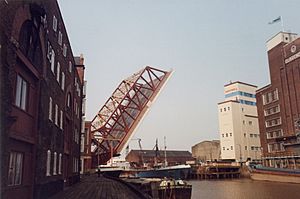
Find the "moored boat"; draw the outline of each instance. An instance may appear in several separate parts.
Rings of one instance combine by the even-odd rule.
[[[267,181],[280,182],[295,183],[300,184],[300,170],[298,169],[291,169],[279,168],[275,168],[259,166],[251,170],[250,177],[254,180],[260,180]]]
[[[158,168],[154,168],[146,170],[139,171],[137,172],[137,176],[143,178],[172,178],[177,180],[180,179],[187,179],[188,176],[191,170],[191,166],[189,165],[177,165],[175,166],[170,166]]]
[[[189,199],[191,198],[192,190],[192,185],[188,184],[186,181],[180,180],[175,180],[165,179],[164,181],[163,179],[158,188],[158,193],[159,199]]]
[[[105,176],[115,177],[118,178],[124,169],[124,168],[113,166],[102,165],[98,168],[100,168],[100,173],[104,175]]]

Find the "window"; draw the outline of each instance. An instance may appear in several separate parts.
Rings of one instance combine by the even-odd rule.
[[[46,169],[46,176],[50,176],[51,174],[50,175],[50,170],[51,156],[51,151],[49,150],[48,149],[47,154]]]
[[[60,152],[59,157],[59,161],[58,174],[63,174],[61,173],[62,163],[62,155]]]
[[[232,133],[230,133],[230,137],[232,137]]]
[[[57,29],[57,19],[54,14],[53,19],[53,29],[56,33]]]
[[[247,122],[250,124],[248,125],[252,125],[252,121]]]
[[[67,45],[65,44],[63,44],[63,54],[65,58],[67,54]]]
[[[61,47],[62,43],[62,35],[61,31],[59,31],[58,36],[58,43]]]
[[[243,120],[243,125],[245,125],[245,120]]]
[[[246,137],[246,133],[244,133],[244,137]]]
[[[225,106],[224,111],[226,111],[226,107]]]
[[[51,60],[53,49],[49,41],[47,43],[47,58],[51,63]]]
[[[247,150],[247,146],[245,146],[245,150]]]
[[[61,86],[62,90],[64,90],[65,84],[65,76],[64,72],[62,72],[61,79]]]
[[[222,134],[222,137],[224,137],[224,134]]]
[[[22,181],[23,160],[23,153],[15,152],[10,152],[9,164],[8,173],[8,185],[11,186],[17,185],[21,185]]]
[[[24,110],[26,110],[27,101],[28,91],[28,84],[21,76],[17,75],[16,92],[15,102],[16,106]]]
[[[254,150],[256,148],[253,146],[251,146],[251,150]]]
[[[55,108],[55,124],[58,125],[58,106],[56,103]]]
[[[241,112],[244,112],[244,108],[240,109],[243,111]]]
[[[52,99],[50,96],[49,101],[49,120],[53,121],[52,120]]]
[[[226,133],[226,137],[228,137],[228,133]]]
[[[67,100],[67,107],[70,108],[71,106],[71,95],[72,94],[68,93]]]
[[[281,137],[283,136],[283,131],[284,130],[280,129],[278,130],[267,132],[267,139],[269,139]]]
[[[54,152],[54,156],[53,167],[53,175],[57,175],[57,170],[56,172],[57,166],[56,168],[57,162],[57,154],[58,153]]]
[[[253,136],[253,134],[250,134],[251,139]]]
[[[63,111],[61,109],[60,114],[60,128],[63,129]]]
[[[263,95],[262,94],[263,101],[263,105],[268,104],[270,103],[278,100],[278,89],[276,89],[272,91]]]
[[[265,123],[266,127],[271,127],[281,125],[281,118],[274,118],[276,119],[267,120]]]
[[[60,64],[58,61],[57,66],[57,82],[60,83]]]
[[[51,66],[51,70],[54,74],[55,59],[55,53],[53,49],[52,48],[51,58],[51,62],[50,60]]]
[[[69,61],[69,71],[71,74],[72,70],[72,63],[73,62]]]
[[[280,105],[276,105],[278,106],[274,106],[270,108],[264,110],[264,115],[267,116],[275,114],[280,112]]]
[[[223,150],[225,150],[225,147],[223,147]]]
[[[231,146],[231,150],[233,150],[233,146]]]
[[[230,107],[227,108],[229,112],[230,108]]]
[[[281,143],[274,143],[268,144],[268,152],[280,151],[284,151],[284,149],[283,142],[279,142]]]

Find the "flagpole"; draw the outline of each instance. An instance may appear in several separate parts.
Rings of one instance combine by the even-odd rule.
[[[284,17],[280,16],[281,22],[282,32],[284,32],[284,27],[283,18]]]

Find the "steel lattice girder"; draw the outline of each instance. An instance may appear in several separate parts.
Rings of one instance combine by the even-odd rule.
[[[100,163],[102,164],[108,161],[111,157],[111,153],[116,154],[120,153],[124,147],[133,135],[133,133],[136,128],[149,109],[150,106],[156,98],[173,71],[164,71],[148,66],[122,81],[114,92],[91,122],[91,133],[95,143],[94,148],[97,153],[100,153]],[[97,140],[96,138],[97,133]]]

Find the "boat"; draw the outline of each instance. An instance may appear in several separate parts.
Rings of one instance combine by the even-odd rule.
[[[268,181],[278,182],[295,183],[300,184],[300,170],[298,169],[275,168],[272,167],[257,166],[255,166],[257,167],[253,167],[250,171],[250,175],[251,179],[255,180],[259,180]]]
[[[104,176],[109,177],[113,177],[118,178],[124,169],[125,168],[115,166],[105,165],[100,165],[98,168],[100,169],[100,173]]]
[[[177,165],[173,166],[169,166],[158,168],[155,167],[150,169],[137,171],[137,177],[144,178],[172,178],[177,180],[182,179],[187,179],[188,176],[191,170],[191,166],[189,165]]]
[[[169,179],[166,179],[162,180],[158,188],[158,193],[159,199],[190,199],[192,194],[192,185],[188,184],[186,181],[180,180]]]

